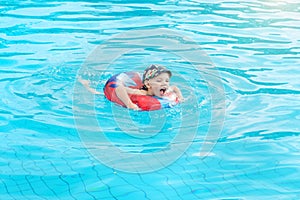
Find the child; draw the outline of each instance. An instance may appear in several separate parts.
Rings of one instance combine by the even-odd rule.
[[[128,76],[134,76],[134,73],[124,73],[118,74],[112,77],[108,80],[107,84],[113,83],[113,89],[115,94],[118,98],[120,100],[119,104],[123,105],[128,108],[136,110],[141,110],[138,106],[131,101],[130,95],[141,95],[156,96],[162,98],[169,97],[172,92],[176,94],[176,98],[179,102],[183,102],[183,97],[180,90],[175,86],[170,86],[170,79],[172,75],[171,71],[162,66],[158,65],[151,65],[145,69],[143,75],[142,84],[141,82],[142,88],[136,89],[129,86],[137,84]],[[86,86],[87,83],[82,80],[80,82],[87,87],[89,91],[93,92],[94,90]],[[93,93],[96,94],[98,93]]]

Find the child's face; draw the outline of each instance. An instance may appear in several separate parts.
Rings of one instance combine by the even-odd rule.
[[[166,91],[169,87],[169,82],[170,78],[169,73],[161,73],[161,74],[147,81],[146,86],[147,86],[149,91],[151,94],[159,97],[163,97]]]

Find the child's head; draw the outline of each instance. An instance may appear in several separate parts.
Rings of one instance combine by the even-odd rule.
[[[159,96],[160,97],[164,96],[165,93],[169,86],[169,80],[172,75],[171,71],[162,66],[156,65],[150,65],[149,67],[145,69],[143,76],[143,82],[144,84],[143,89],[147,90],[151,95]]]
[[[164,67],[159,65],[151,64],[153,65],[151,65],[144,70],[143,77],[143,82],[144,84],[146,80],[150,80],[150,79],[154,78],[163,73],[168,73],[169,75],[169,79],[172,75],[171,71]]]

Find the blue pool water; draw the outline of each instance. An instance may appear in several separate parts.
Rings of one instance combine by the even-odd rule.
[[[299,135],[300,105],[299,59],[300,49],[300,4],[297,0],[211,1],[183,1],[153,0],[145,2],[130,0],[90,1],[10,1],[0,0],[0,86],[1,90],[0,109],[0,200],[33,199],[88,199],[272,199],[300,199],[299,160],[300,139]],[[172,83],[180,87],[187,101],[171,109],[148,112],[129,111],[106,100],[102,94],[95,96],[85,90],[77,81],[79,77],[89,80],[94,88],[101,92],[106,80],[115,73],[132,70],[140,72],[151,63],[164,64],[173,71]]]

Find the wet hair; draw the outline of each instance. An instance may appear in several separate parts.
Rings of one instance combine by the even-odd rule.
[[[147,80],[151,79],[163,73],[168,73],[170,76],[171,78],[172,74],[171,71],[166,68],[165,67],[160,65],[153,64],[151,65],[144,70],[143,77],[143,83],[146,79]]]
[[[143,77],[143,84],[145,80],[149,80],[156,77],[161,74],[164,73],[168,73],[171,78],[172,74],[171,71],[166,68],[165,67],[160,65],[153,64],[151,65],[144,70]],[[148,91],[148,89],[146,85],[145,84],[139,89],[143,90]]]

